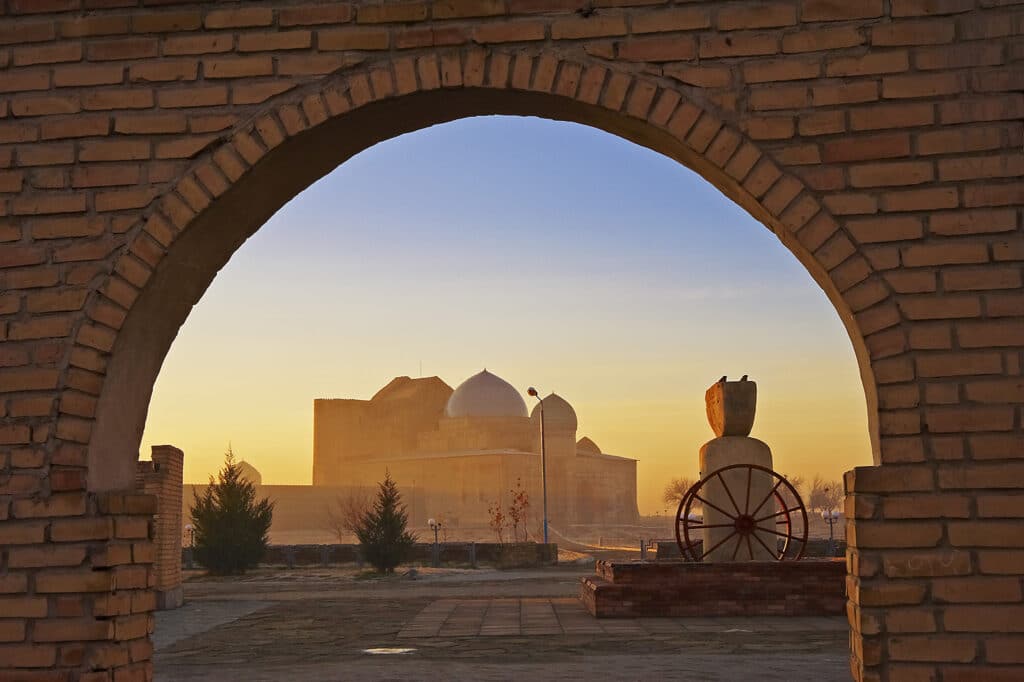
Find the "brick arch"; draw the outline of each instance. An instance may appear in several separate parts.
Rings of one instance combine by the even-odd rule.
[[[765,224],[801,261],[833,302],[851,337],[864,380],[873,444],[877,446],[877,405],[870,353],[856,311],[887,301],[890,291],[814,192],[718,114],[694,89],[588,58],[567,58],[547,49],[529,53],[481,48],[370,62],[269,103],[203,153],[146,212],[114,265],[110,278],[99,285],[92,308],[127,308],[117,321],[93,319],[78,334],[117,335],[97,406],[88,459],[90,490],[120,490],[131,483],[153,382],[178,328],[232,252],[286,202],[343,161],[375,143],[414,130],[468,116],[495,114],[531,115],[592,125],[658,151],[693,169]]]
[[[217,268],[215,238],[223,260],[282,200],[378,135],[473,113],[532,113],[588,123],[657,150],[689,165],[771,228],[806,265],[848,325],[865,379],[878,465],[846,474],[851,668],[856,680],[1024,678],[1022,611],[1024,488],[1024,101],[1021,85],[1024,8],[995,0],[692,0],[261,0],[237,4],[192,0],[10,0],[0,4],[0,592],[13,595],[21,611],[1,610],[0,677],[13,667],[18,678],[129,679],[149,674],[153,555],[144,530],[153,501],[130,493],[88,490],[89,461],[135,457],[117,448],[137,441],[151,376],[178,324]],[[113,395],[126,393],[135,359],[145,364],[134,416],[119,424]],[[306,145],[306,177],[280,169]],[[412,120],[367,122],[367,112],[421,116]],[[314,146],[330,130],[349,151]],[[272,187],[268,175],[288,184],[263,197],[252,188]],[[152,312],[163,304],[170,314],[161,333]],[[209,257],[190,273],[184,254],[202,254]],[[177,288],[160,284],[173,271],[185,276]],[[604,69],[599,92],[590,80]]]

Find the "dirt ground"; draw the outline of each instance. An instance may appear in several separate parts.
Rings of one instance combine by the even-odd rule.
[[[396,680],[577,680],[809,680],[831,682],[849,679],[846,622],[841,618],[742,618],[592,619],[576,598],[580,577],[592,571],[588,566],[573,566],[538,570],[500,571],[489,569],[418,569],[417,577],[367,578],[353,570],[323,569],[260,571],[237,579],[192,579],[186,583],[186,606],[158,614],[155,635],[157,681]]]

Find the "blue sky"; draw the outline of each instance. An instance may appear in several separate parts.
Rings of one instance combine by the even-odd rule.
[[[453,386],[485,366],[523,389],[530,384],[560,393],[576,406],[582,428],[608,452],[639,458],[641,511],[652,511],[667,477],[696,473],[696,448],[711,436],[703,415],[703,389],[723,374],[749,374],[760,383],[759,418],[754,431],[775,449],[777,469],[837,476],[854,465],[870,464],[863,393],[849,339],[823,292],[773,234],[698,176],[671,159],[593,128],[532,118],[485,116],[437,126],[381,143],[343,164],[284,207],[232,257],[183,327],[157,383],[143,446],[168,441],[186,450],[186,479],[200,480],[217,467],[228,441],[271,482],[305,483],[310,481],[312,400],[317,397],[368,397],[395,375],[437,374]]]

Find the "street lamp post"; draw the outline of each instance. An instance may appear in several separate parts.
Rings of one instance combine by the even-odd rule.
[[[542,466],[542,489],[543,511],[543,535],[544,545],[548,544],[548,514],[546,480],[546,454],[544,408],[543,401],[539,396],[538,391],[533,387],[529,387],[527,393],[532,397],[537,398],[540,411],[541,444]]]
[[[834,510],[823,510],[821,513],[823,519],[826,520],[829,526],[829,555],[831,556],[835,554],[834,534],[834,525],[838,520],[840,515],[839,511],[832,509]]]
[[[438,540],[438,534],[441,528],[442,524],[433,518],[429,518],[428,523],[429,527],[434,531],[434,541],[432,557],[433,561],[432,562],[434,567],[440,567],[440,556]]]

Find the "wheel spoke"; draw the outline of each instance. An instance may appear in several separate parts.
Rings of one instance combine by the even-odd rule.
[[[746,537],[746,541],[748,549],[750,560],[754,560],[753,550],[750,538],[750,533]]]
[[[771,515],[758,518],[754,520],[756,524],[757,523],[782,515],[791,513],[791,512],[800,510],[800,506],[785,509],[784,510]]]
[[[733,561],[735,560],[741,546],[743,542],[743,536],[738,534],[737,539],[736,546],[734,549],[731,559]]]
[[[737,518],[731,513],[726,511],[720,507],[706,500],[697,494],[695,492],[694,497],[702,502],[702,504],[710,507],[724,514],[728,518],[733,519]]]
[[[716,474],[727,494],[732,504],[736,511],[737,516],[742,514],[739,509],[738,505],[735,500],[728,485],[725,481],[720,472]]]
[[[754,538],[771,556],[776,557],[777,553],[777,550],[773,551],[767,544],[758,537],[756,533],[751,534]]]
[[[744,514],[749,514],[750,497],[752,481],[752,468],[748,468],[748,473],[746,491],[746,498],[745,503]]]
[[[772,534],[780,537],[792,539],[802,540],[796,536],[789,533],[781,533],[777,531],[757,526],[754,527],[755,532],[764,532]]]
[[[772,496],[778,489],[781,485],[784,479],[779,478],[779,480],[768,494],[749,515],[754,516]]]
[[[735,532],[731,533],[711,547],[702,553],[701,558],[702,559],[707,556],[713,551],[723,544],[733,536],[737,534]]]

